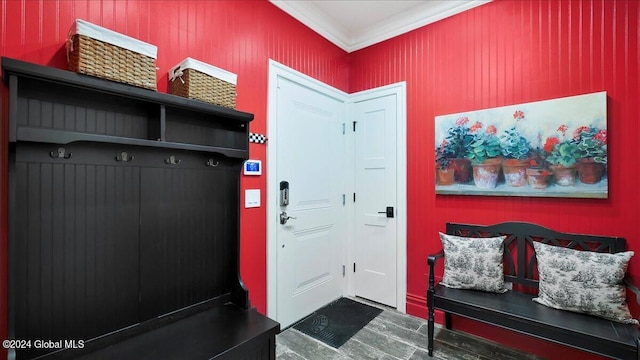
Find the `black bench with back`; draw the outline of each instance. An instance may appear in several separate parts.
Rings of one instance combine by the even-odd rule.
[[[639,331],[636,325],[624,324],[589,315],[550,308],[531,301],[537,294],[538,284],[536,259],[533,246],[533,241],[574,249],[613,253],[625,251],[625,242],[624,238],[564,233],[555,231],[535,224],[519,222],[508,222],[487,226],[452,223],[446,225],[446,234],[468,237],[489,237],[507,235],[504,244],[504,279],[506,284],[511,284],[512,289],[503,294],[448,288],[435,282],[435,269],[437,261],[445,256],[442,252],[428,256],[429,274],[429,282],[427,294],[428,316],[428,345],[429,355],[433,356],[434,342],[434,310],[443,311],[445,316],[445,328],[452,329],[452,314],[457,315],[592,353],[612,358],[627,359],[640,359],[638,348]],[[640,291],[629,279],[625,279],[626,288],[634,293],[636,298],[640,299]]]

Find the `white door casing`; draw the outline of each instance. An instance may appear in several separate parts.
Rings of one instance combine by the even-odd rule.
[[[355,186],[356,190],[355,211],[355,252],[354,256],[355,288],[355,295],[396,308],[397,299],[397,228],[396,221],[397,205],[396,152],[397,94],[388,95],[354,102],[355,134]]]

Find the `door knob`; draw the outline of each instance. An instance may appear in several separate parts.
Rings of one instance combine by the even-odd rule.
[[[389,218],[394,218],[394,208],[392,207],[386,207],[386,211],[377,212],[380,214],[386,214],[386,217]]]
[[[288,216],[286,212],[284,210],[280,215],[280,224],[284,225],[285,224],[286,224],[289,219],[297,219],[296,217]]]

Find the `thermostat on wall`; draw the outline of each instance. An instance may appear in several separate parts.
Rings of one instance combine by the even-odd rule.
[[[250,159],[244,162],[244,175],[261,175],[262,173],[262,165],[261,160],[252,160]]]

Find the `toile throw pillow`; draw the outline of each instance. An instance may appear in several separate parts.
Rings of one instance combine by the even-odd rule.
[[[632,317],[626,302],[626,290],[622,282],[630,259],[635,252],[629,251],[612,254],[577,250],[534,242],[539,275],[539,294],[533,301],[552,308],[589,314],[615,321],[628,324],[638,324],[637,320]]]
[[[445,255],[443,278],[441,284],[447,287],[459,289],[471,289],[489,292],[503,293],[507,291],[504,285],[503,262],[503,244],[505,236],[486,238],[472,238],[456,236],[439,233]]]

